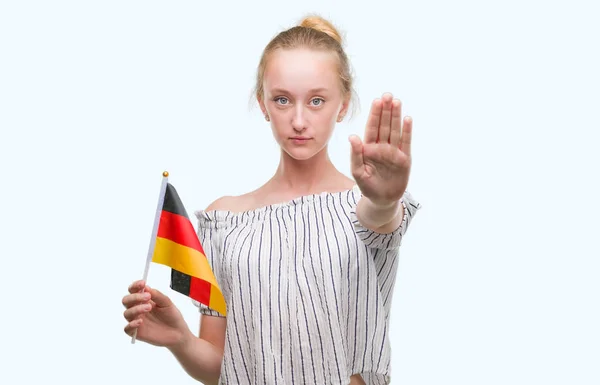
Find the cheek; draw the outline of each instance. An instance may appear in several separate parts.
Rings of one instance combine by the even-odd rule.
[[[339,110],[338,105],[335,103],[331,103],[327,105],[327,107],[322,110],[321,119],[330,123],[335,122],[336,122],[338,116]]]
[[[277,112],[271,114],[270,117],[270,122],[271,130],[272,130],[275,135],[279,132],[283,132],[285,129],[289,124],[290,119],[283,114],[282,115],[281,111],[277,111]]]
[[[273,136],[277,143],[282,144],[284,140],[283,139],[286,135],[286,130],[281,127],[285,127],[285,125],[281,120],[281,118],[278,118],[272,115],[270,123],[270,128]]]
[[[318,127],[320,131],[333,131],[337,120],[337,116],[336,111],[330,111],[324,111],[316,116],[314,122],[316,127]]]

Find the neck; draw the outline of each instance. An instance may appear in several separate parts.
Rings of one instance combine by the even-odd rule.
[[[296,160],[283,151],[281,151],[280,164],[270,182],[279,188],[301,194],[309,194],[322,189],[328,182],[339,174],[339,173],[329,158],[326,147],[308,160]]]

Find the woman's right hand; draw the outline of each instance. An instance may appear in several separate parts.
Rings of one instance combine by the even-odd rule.
[[[140,280],[132,283],[128,288],[129,294],[123,297],[122,302],[126,309],[123,314],[128,323],[124,329],[126,334],[132,336],[135,330],[137,329],[136,339],[142,341],[155,345],[169,348],[181,343],[190,332],[188,326],[180,312],[168,297],[157,290],[147,286],[144,281]]]

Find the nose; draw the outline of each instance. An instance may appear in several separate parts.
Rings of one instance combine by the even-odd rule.
[[[294,130],[294,131],[299,132],[303,132],[306,128],[306,119],[304,110],[302,105],[298,105],[295,109],[294,114],[292,118],[292,123],[291,123]]]

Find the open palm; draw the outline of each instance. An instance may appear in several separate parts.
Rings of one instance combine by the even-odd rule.
[[[375,203],[383,205],[390,204],[400,199],[405,192],[408,182],[411,165],[411,152],[412,118],[406,117],[402,125],[401,102],[393,98],[391,94],[385,93],[381,99],[377,99],[373,102],[366,126],[364,141],[355,135],[350,137],[352,150],[351,161],[351,168],[352,174],[363,195]]]

